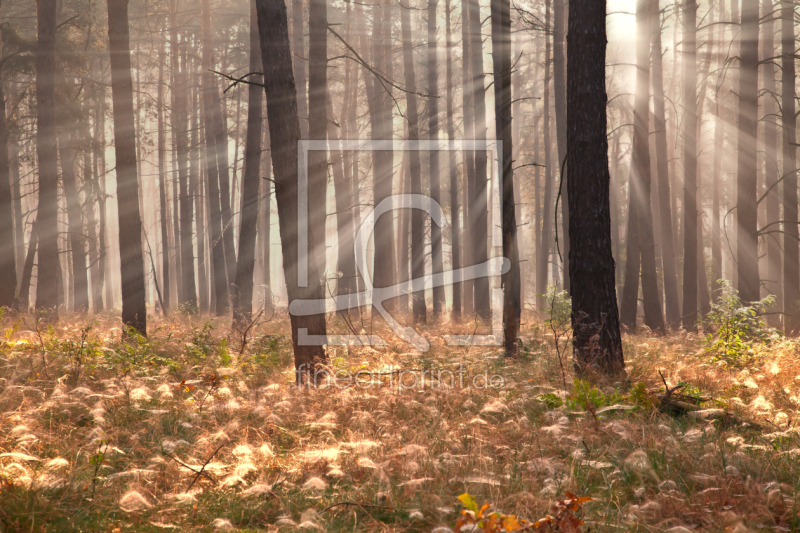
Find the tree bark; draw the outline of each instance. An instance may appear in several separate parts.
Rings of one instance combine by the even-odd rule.
[[[696,143],[697,121],[696,80],[697,76],[696,45],[696,19],[697,5],[696,0],[684,0],[683,55],[684,73],[684,180],[683,217],[683,250],[684,254],[683,273],[683,326],[688,331],[695,331],[697,319],[697,295],[698,281],[697,270],[698,266],[697,253],[697,148]]]
[[[23,268],[19,291],[19,303],[20,309],[26,309],[29,307],[32,272],[37,251],[38,237],[38,223],[34,221],[31,231],[25,262]]]
[[[411,31],[410,12],[409,8],[401,8],[401,25],[404,67],[404,77],[406,93],[406,111],[408,126],[408,140],[413,143],[419,140],[418,107],[416,92],[416,78],[415,74]],[[410,214],[411,218],[411,275],[413,280],[421,280],[424,276],[424,213],[418,209],[413,209]],[[413,286],[412,301],[412,309],[414,324],[425,324],[427,310],[422,283],[418,283]],[[411,194],[422,194],[420,157],[418,150],[411,150],[408,155],[409,161],[410,183]]]
[[[431,141],[439,141],[439,111],[438,102],[439,98],[438,61],[438,49],[436,24],[438,0],[428,0],[427,12],[428,16],[427,25],[427,42],[428,90],[428,113],[429,123],[428,134]],[[432,274],[442,273],[444,269],[442,245],[442,234],[441,227],[431,222]],[[440,162],[438,149],[434,149],[429,152],[431,198],[441,206],[442,200],[440,181]],[[435,318],[442,317],[446,309],[445,291],[444,284],[433,287],[433,313]]]
[[[224,247],[221,212],[219,168],[218,166],[213,105],[214,98],[218,98],[218,90],[213,75],[210,71],[213,67],[213,57],[210,14],[208,0],[202,1],[203,20],[203,113],[206,148],[206,173],[207,183],[206,197],[209,204],[210,220],[209,228],[212,250],[213,272],[213,282],[215,298],[215,307],[214,311],[217,316],[226,315],[228,303],[228,279],[226,261],[226,255],[227,249]]]
[[[448,153],[448,165],[449,171],[451,230],[452,248],[451,259],[453,271],[458,271],[461,267],[461,229],[459,217],[459,206],[458,197],[459,183],[455,151],[451,149]],[[455,139],[455,131],[453,105],[454,95],[452,64],[452,50],[453,46],[451,28],[451,0],[445,0],[445,13],[446,63],[446,111],[448,140],[452,146]],[[451,318],[454,323],[460,323],[462,310],[462,301],[461,297],[462,285],[460,282],[452,284],[452,303]]]
[[[301,139],[308,139],[309,130],[308,123],[307,78],[306,77],[306,54],[304,42],[304,31],[303,0],[291,0],[292,14],[291,35],[292,61],[293,71],[296,82],[297,92],[297,105],[300,121]]]
[[[756,156],[757,116],[759,8],[758,0],[743,0],[741,22],[741,43],[740,50],[738,130],[737,215],[737,257],[739,294],[743,302],[753,302],[760,299],[757,236],[757,185]]]
[[[463,140],[474,140],[474,114],[472,94],[472,83],[470,39],[469,5],[468,1],[462,1],[461,5],[462,73],[462,94]],[[472,229],[470,204],[475,184],[475,151],[464,149],[462,153],[464,172],[462,183],[463,228],[465,232]],[[462,286],[463,308],[463,314],[469,318],[474,312],[474,284],[472,280],[464,281]],[[474,241],[465,238],[462,248],[462,265],[469,265],[474,263]]]
[[[146,336],[145,280],[142,247],[142,226],[138,203],[139,183],[137,172],[130,56],[130,45],[128,23],[128,0],[108,0],[109,24],[108,32],[110,48],[116,164],[122,297],[122,320],[124,325]]]
[[[241,212],[239,236],[239,256],[237,262],[236,278],[233,295],[233,312],[234,322],[240,326],[246,326],[251,320],[253,301],[253,275],[255,263],[255,249],[258,221],[259,187],[259,174],[261,163],[262,139],[262,90],[256,85],[248,85],[248,110],[241,201]],[[249,72],[257,72],[262,67],[255,0],[250,1],[250,44]]]
[[[544,170],[544,190],[543,197],[540,245],[538,252],[538,264],[536,274],[537,283],[536,284],[538,306],[541,310],[547,305],[546,298],[552,238],[552,230],[553,216],[552,212],[553,200],[553,178],[551,154],[550,119],[550,83],[551,77],[550,72],[551,54],[550,31],[550,0],[545,0],[545,30],[544,34],[545,44],[544,73],[543,100],[543,130]]]
[[[297,152],[300,130],[297,108],[297,94],[292,73],[286,8],[283,0],[256,0],[264,77],[266,87],[268,120],[275,175],[275,186],[285,275],[289,301],[300,299],[321,299],[325,295],[315,263],[311,261],[308,266],[308,287],[299,285],[297,264],[298,236],[297,180],[298,174]],[[327,363],[327,355],[321,346],[300,344],[299,331],[302,327],[311,335],[326,335],[325,316],[321,315],[291,316],[292,334],[297,384],[316,383],[318,370]],[[317,236],[309,230],[309,245],[312,250]]]
[[[562,175],[564,170],[562,166],[566,155],[567,146],[566,137],[566,86],[565,41],[567,0],[553,0],[553,87],[555,110],[557,151],[558,155],[557,165],[560,185],[562,217],[562,230],[559,235],[559,247],[563,262],[563,270],[564,290],[570,294],[569,271],[569,251],[570,245],[568,225],[569,213],[569,203],[563,200],[568,197],[567,184]]]
[[[8,132],[6,122],[4,87],[2,76],[0,76],[0,103],[2,107],[0,115],[0,273],[0,307],[16,307],[16,296],[17,274],[14,223],[14,197],[12,190],[9,162]],[[2,41],[0,41],[0,57],[2,54]]]
[[[780,210],[780,196],[777,184],[779,177],[777,146],[778,140],[776,98],[775,64],[770,57],[774,55],[774,31],[773,4],[772,0],[763,0],[763,16],[767,18],[763,22],[763,47],[765,60],[763,64],[764,100],[765,185],[769,192],[766,199],[767,227],[770,232],[766,234],[768,271],[765,282],[767,292],[776,296],[775,304],[769,308],[768,323],[775,328],[780,326],[781,318],[779,313],[782,308],[781,265],[781,242],[779,230]]]
[[[159,79],[157,91],[157,119],[158,135],[157,144],[159,187],[159,199],[160,227],[162,247],[162,296],[164,307],[163,311],[166,316],[170,308],[170,290],[169,253],[168,219],[166,193],[166,183],[167,179],[166,168],[166,136],[164,120],[164,74],[165,52],[165,44],[162,39],[159,52]]]
[[[469,5],[471,75],[473,80],[472,89],[472,99],[474,106],[474,121],[475,141],[486,141],[486,119],[483,59],[483,44],[480,5],[479,0],[467,0]],[[487,182],[487,152],[483,150],[475,150],[475,186],[470,189],[470,231],[474,234],[472,264],[483,264],[488,258],[487,227],[488,205]],[[474,311],[480,317],[485,319],[490,317],[490,285],[488,276],[474,280]]]
[[[501,277],[504,295],[503,319],[504,323],[504,344],[507,357],[516,357],[518,353],[518,337],[521,306],[519,258],[517,239],[516,209],[514,195],[513,169],[511,70],[512,70],[510,0],[492,0],[491,5],[493,67],[495,94],[495,117],[497,137],[502,141],[502,165],[497,169],[502,177],[501,204],[503,257],[510,262],[510,270]]]
[[[569,197],[569,212],[582,214],[569,217],[571,247],[570,252],[570,281],[572,289],[572,327],[576,369],[579,373],[594,368],[610,373],[622,372],[624,364],[614,283],[614,262],[611,250],[609,200],[608,142],[607,138],[605,74],[606,24],[606,2],[602,0],[571,0],[567,41],[567,143],[570,148],[567,157],[567,173]]]
[[[784,177],[783,192],[784,223],[783,250],[783,278],[784,332],[788,335],[797,335],[800,325],[800,272],[798,268],[798,259],[800,255],[800,247],[798,243],[798,184],[796,168],[796,128],[795,99],[796,95],[795,82],[795,47],[794,4],[787,0],[783,0],[781,7],[781,49],[782,81],[781,85],[782,129],[782,158],[783,164],[782,173]]]
[[[70,260],[72,268],[73,289],[72,294],[74,308],[72,310],[82,314],[88,312],[89,303],[88,298],[88,283],[86,257],[84,245],[84,233],[81,207],[79,197],[75,167],[76,150],[74,146],[74,136],[68,132],[76,125],[73,121],[66,121],[58,132],[62,175],[62,184],[67,206],[68,233],[70,246]]]
[[[55,76],[55,44],[57,0],[40,0],[37,5],[38,45],[36,53],[37,139],[37,147],[39,183],[39,194],[37,215],[39,235],[36,310],[47,313],[52,321],[58,320],[58,273],[60,269],[57,233],[57,209],[58,180],[54,82]]]

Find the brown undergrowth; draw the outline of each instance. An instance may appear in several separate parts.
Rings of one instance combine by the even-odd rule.
[[[148,340],[133,337],[125,342],[115,317],[102,315],[89,318],[69,317],[49,328],[30,318],[5,317],[0,371],[0,531],[197,531],[224,530],[429,531],[456,527],[465,493],[501,516],[538,521],[571,494],[590,497],[576,512],[586,531],[790,531],[800,528],[795,500],[800,478],[797,415],[800,403],[800,370],[796,341],[777,338],[738,369],[712,361],[696,338],[684,333],[662,338],[641,334],[624,337],[627,374],[626,381],[587,383],[568,375],[566,392],[553,336],[530,318],[520,358],[506,361],[499,347],[448,348],[438,334],[445,332],[473,333],[476,324],[430,326],[424,333],[433,346],[428,353],[417,353],[379,326],[374,327],[389,343],[383,347],[328,347],[335,384],[314,390],[294,387],[288,322],[283,315],[253,329],[243,350],[229,323],[190,316],[153,322]],[[664,391],[659,369],[670,386],[685,385],[681,392],[701,399],[705,411],[684,416],[667,415],[657,410],[657,394]],[[735,425],[704,415],[721,408],[735,416]],[[340,316],[330,318],[333,329],[348,331]],[[358,330],[373,332],[358,320]]]

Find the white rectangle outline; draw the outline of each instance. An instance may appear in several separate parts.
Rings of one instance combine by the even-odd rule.
[[[383,150],[404,151],[435,151],[482,150],[491,152],[490,161],[498,163],[490,165],[489,187],[488,192],[492,204],[491,237],[491,246],[489,250],[489,257],[495,257],[498,252],[502,256],[501,216],[502,174],[502,140],[460,140],[340,140],[338,148],[327,140],[298,140],[298,221],[297,282],[299,287],[308,287],[308,152],[313,150],[338,151],[379,151]],[[448,345],[498,345],[502,343],[501,302],[500,309],[495,309],[495,302],[502,299],[502,289],[494,289],[490,302],[492,313],[492,335],[445,335]],[[303,331],[308,341],[317,336],[308,336],[307,331]],[[323,340],[314,338],[314,345]]]

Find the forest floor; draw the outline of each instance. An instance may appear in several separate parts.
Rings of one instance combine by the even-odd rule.
[[[572,378],[571,367],[553,336],[529,319],[523,353],[517,360],[504,360],[498,347],[450,348],[436,335],[449,326],[433,326],[426,332],[433,349],[416,355],[396,339],[384,348],[328,348],[337,377],[358,373],[359,386],[295,387],[287,319],[277,319],[253,329],[245,347],[224,321],[182,317],[151,320],[149,338],[123,341],[116,317],[101,315],[89,319],[66,315],[56,327],[45,327],[31,319],[4,318],[0,347],[0,531],[289,531],[296,529],[335,531],[427,531],[454,527],[470,494],[478,505],[529,520],[576,515],[583,521],[540,522],[540,530],[581,531],[794,531],[800,527],[797,493],[800,482],[800,366],[798,341],[776,338],[736,367],[715,362],[692,335],[624,337],[627,380],[592,385]],[[664,386],[659,369],[670,386],[685,384],[681,392],[709,410],[680,415],[663,413],[656,407]],[[587,502],[562,504],[569,494],[594,498]],[[498,531],[518,527],[510,520],[496,526]],[[437,374],[452,371],[455,380]]]

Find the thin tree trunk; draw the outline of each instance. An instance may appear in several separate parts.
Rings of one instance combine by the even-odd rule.
[[[17,287],[21,283],[22,273],[24,268],[25,256],[26,252],[24,238],[24,219],[22,209],[22,202],[20,168],[20,162],[19,158],[20,148],[18,137],[13,133],[8,136],[9,156],[10,174],[9,178],[13,197],[14,211],[14,238],[16,250],[16,261]],[[5,114],[10,125],[14,115],[14,106],[8,106]],[[19,93],[17,83],[12,82],[11,87],[12,95]],[[18,104],[22,96],[17,99]]]
[[[177,18],[179,0],[170,0],[170,52],[172,111],[171,115],[172,137],[172,155],[170,179],[172,186],[172,206],[171,204],[173,246],[169,248],[175,276],[175,291],[178,302],[185,303],[182,256],[180,210],[180,199],[179,186],[181,172],[185,172],[185,160],[183,156],[185,149],[185,123],[186,115],[183,100],[184,91],[182,85],[182,78],[180,70],[180,48],[178,32],[179,24]]]
[[[328,27],[327,0],[309,0],[309,123],[308,138],[312,140],[327,141],[327,111],[326,107],[327,91],[327,33]],[[325,230],[326,226],[327,176],[328,158],[326,150],[309,150],[308,155],[308,170],[307,181],[309,232],[313,236],[313,240],[309,240],[309,270],[315,269],[321,276],[325,269],[326,263]],[[319,277],[310,278],[309,284],[320,283]],[[323,280],[323,284],[327,285],[327,280]]]
[[[179,189],[180,233],[179,249],[181,270],[182,296],[181,303],[187,304],[191,308],[197,308],[197,295],[194,265],[193,232],[192,226],[194,217],[192,201],[189,191],[189,164],[188,130],[188,105],[189,79],[188,54],[184,43],[182,57],[182,67],[179,77],[180,81],[177,85],[178,94],[175,101],[179,103],[179,111],[177,129],[178,147],[178,181]]]
[[[111,310],[115,308],[114,295],[111,281],[110,264],[108,257],[109,246],[106,228],[107,228],[106,195],[105,124],[105,93],[100,91],[96,102],[95,129],[94,133],[96,146],[99,153],[99,172],[95,173],[96,178],[95,187],[99,208],[99,229],[98,238],[101,247],[99,261],[100,286],[105,290],[105,308]]]
[[[222,236],[225,255],[227,278],[229,284],[235,284],[236,266],[236,254],[234,244],[233,220],[230,203],[230,186],[228,153],[227,114],[220,98],[217,80],[210,72],[207,78],[209,86],[209,96],[211,100],[211,110],[213,114],[214,134],[215,140],[222,223]],[[209,36],[210,61],[213,65],[213,53]]]
[[[767,320],[772,327],[779,327],[781,320],[779,312],[783,308],[781,280],[781,242],[779,230],[780,210],[780,196],[777,182],[779,178],[777,145],[778,141],[776,98],[775,64],[770,58],[763,62],[764,102],[765,184],[769,191],[766,201],[767,218],[766,223],[770,232],[766,234],[768,271],[765,282],[765,287],[768,293],[776,295],[775,304],[770,307]],[[766,19],[763,23],[764,57],[768,58],[775,55],[773,5],[772,0],[763,0],[763,15]]]
[[[88,283],[86,259],[84,244],[82,212],[79,197],[75,167],[76,150],[74,146],[74,138],[67,129],[72,129],[75,125],[74,123],[64,124],[59,134],[59,141],[62,176],[62,184],[67,206],[68,234],[70,245],[70,261],[72,268],[73,291],[72,295],[74,306],[73,310],[80,313],[88,312],[89,303],[88,296]]]
[[[567,144],[570,148],[567,157],[567,177],[569,184],[569,212],[582,215],[569,217],[571,249],[570,254],[570,281],[572,289],[572,312],[573,346],[578,372],[596,369],[610,373],[623,371],[624,364],[614,283],[614,263],[611,248],[609,201],[609,183],[605,77],[606,23],[606,2],[602,0],[571,0],[567,41]]]
[[[109,24],[108,30],[110,47],[116,163],[120,258],[122,286],[122,323],[146,336],[145,280],[142,247],[142,224],[137,200],[139,195],[139,181],[137,173],[133,102],[130,57],[130,47],[128,23],[128,0],[108,0]]]
[[[464,128],[463,139],[468,140],[474,139],[474,114],[472,94],[472,87],[470,29],[470,24],[469,20],[470,10],[468,1],[462,1],[461,5],[462,73],[462,111]],[[463,228],[465,232],[472,229],[470,204],[475,184],[475,151],[464,149],[462,153],[464,171],[462,192],[463,220]],[[462,291],[463,295],[463,314],[469,317],[474,313],[474,283],[471,279],[463,283]],[[465,238],[462,253],[462,265],[474,264],[474,241]]]
[[[94,191],[95,183],[95,167],[92,160],[94,148],[90,131],[89,120],[91,113],[91,102],[86,94],[83,103],[83,114],[81,126],[81,138],[83,142],[83,181],[85,193],[85,201],[83,207],[86,217],[86,229],[89,259],[89,272],[91,277],[90,292],[93,313],[97,313],[103,310],[102,287],[99,282],[99,276],[97,230],[94,208],[96,195]],[[88,80],[84,79],[84,85],[88,86]]]
[[[502,177],[501,206],[503,256],[510,263],[510,269],[501,277],[504,294],[504,307],[503,311],[505,352],[507,357],[516,357],[518,353],[518,337],[521,305],[519,259],[517,239],[517,227],[513,177],[512,110],[511,76],[512,72],[510,0],[491,0],[491,10],[492,42],[494,75],[496,132],[502,143],[502,165],[497,169]]]
[[[162,246],[162,283],[161,288],[164,307],[163,311],[165,315],[170,310],[170,291],[169,250],[168,219],[166,193],[166,183],[167,179],[166,168],[166,137],[164,119],[164,92],[163,88],[164,82],[165,44],[162,39],[159,52],[159,79],[157,91],[157,119],[158,135],[157,144],[159,187],[159,198],[160,226]]]
[[[30,304],[30,293],[32,273],[37,250],[38,238],[38,223],[34,220],[31,231],[25,262],[23,268],[19,291],[19,305],[21,309],[27,309]]]
[[[459,183],[455,151],[451,149],[448,153],[448,162],[449,172],[451,228],[452,250],[451,254],[452,270],[457,272],[461,267],[461,229],[459,217],[459,210],[458,195]],[[453,105],[454,93],[452,66],[452,50],[453,46],[451,30],[451,0],[445,0],[446,70],[446,97],[447,129],[448,139],[452,146],[455,139],[455,131]],[[461,321],[462,306],[461,295],[462,283],[452,283],[452,305],[451,318],[453,322],[457,323]]]
[[[418,112],[418,106],[416,94],[416,80],[413,57],[410,15],[410,9],[403,7],[401,11],[401,25],[404,67],[404,76],[406,92],[406,112],[408,124],[408,141],[413,143],[419,140]],[[411,220],[411,276],[413,280],[421,280],[424,276],[424,214],[420,209],[415,209],[410,212]],[[412,308],[414,324],[425,324],[427,313],[423,283],[416,283],[412,288]],[[421,167],[419,151],[411,150],[409,154],[410,190],[411,194],[422,194],[421,175]]]
[[[37,311],[46,312],[52,321],[58,320],[58,286],[59,256],[57,232],[58,190],[58,182],[54,78],[55,80],[55,44],[57,0],[40,0],[37,5],[38,44],[36,55],[37,141],[37,147],[39,184],[39,194],[37,216],[40,245],[38,259],[36,307]]]
[[[470,230],[474,236],[474,251],[472,264],[483,264],[488,258],[487,227],[488,205],[487,182],[487,151],[478,149],[475,153],[475,187],[470,189]],[[472,83],[472,97],[474,105],[474,117],[475,139],[480,142],[486,140],[486,120],[482,34],[480,8],[479,0],[468,0],[470,12],[470,32],[471,42],[470,51]],[[476,314],[484,319],[490,316],[490,288],[488,276],[474,280],[474,306]]]
[[[741,23],[741,44],[740,48],[738,132],[737,213],[737,257],[739,294],[743,302],[753,302],[760,299],[757,235],[757,184],[756,155],[757,121],[759,5],[757,0],[743,0]]]
[[[199,75],[195,74],[193,77],[192,108],[197,111],[192,112],[190,154],[191,161],[189,179],[190,194],[194,202],[194,210],[196,214],[197,267],[199,291],[199,308],[202,313],[210,311],[209,292],[209,278],[207,271],[205,237],[206,233],[205,220],[205,208],[203,188],[202,169],[200,162],[200,124],[201,92]],[[195,43],[192,55],[196,58],[192,64],[198,64],[196,50],[197,44]]]
[[[291,14],[292,18],[291,31],[292,64],[297,90],[297,105],[300,123],[301,139],[308,139],[309,128],[308,127],[308,115],[306,65],[306,55],[304,41],[304,31],[303,0],[291,0]]]
[[[236,273],[236,281],[233,291],[233,310],[234,322],[241,326],[246,325],[251,321],[253,294],[253,274],[255,262],[255,248],[258,220],[259,180],[259,172],[261,164],[262,116],[262,90],[256,85],[248,85],[248,108],[244,167],[241,199],[241,224],[239,232],[239,254]],[[250,44],[249,72],[257,72],[262,67],[255,0],[250,1]]]
[[[552,216],[553,194],[550,125],[550,62],[551,55],[550,32],[550,0],[545,0],[545,30],[544,34],[545,44],[543,103],[543,142],[545,174],[544,179],[544,190],[541,227],[540,247],[538,251],[537,281],[536,285],[538,306],[542,310],[546,304],[545,297],[547,292],[552,233],[553,214]]]
[[[14,198],[10,179],[8,134],[6,122],[6,114],[3,78],[0,76],[0,103],[2,107],[0,115],[0,273],[0,307],[16,307],[17,270],[15,252],[14,211]],[[2,56],[2,43],[0,39],[0,56]]]
[[[698,266],[697,253],[697,148],[696,143],[697,121],[696,81],[697,77],[696,62],[696,19],[697,5],[696,0],[684,0],[683,50],[684,68],[684,161],[683,236],[684,263],[683,268],[683,326],[688,331],[695,331],[697,319],[697,295],[698,281],[697,270]]]
[[[439,111],[438,102],[439,98],[438,63],[438,49],[436,24],[438,0],[428,0],[427,13],[427,55],[428,93],[431,97],[427,100],[428,108],[428,133],[430,141],[439,141]],[[429,152],[430,176],[429,174],[431,198],[441,206],[440,168],[439,150],[435,148]],[[442,232],[441,227],[431,222],[432,275],[443,272]],[[445,290],[443,285],[433,286],[433,314],[435,318],[442,317],[446,309]]]
[[[783,252],[783,275],[784,331],[787,335],[796,335],[800,326],[800,272],[798,268],[798,259],[800,255],[798,240],[798,182],[796,168],[796,127],[795,100],[796,94],[795,81],[795,48],[794,3],[784,0],[781,5],[781,49],[782,81],[781,85],[782,129],[782,157],[783,164],[782,173],[784,177],[783,192],[783,215],[784,223]]]
[[[284,268],[289,301],[300,299],[323,299],[324,293],[316,265],[312,260],[308,266],[308,278],[310,282],[306,288],[299,283],[297,266],[298,233],[298,218],[297,197],[298,193],[297,182],[298,171],[297,154],[297,144],[300,138],[300,129],[297,108],[297,94],[292,74],[286,9],[283,0],[256,0],[263,67],[267,99],[268,120],[275,174],[275,187],[278,209]],[[300,344],[300,329],[311,335],[326,335],[326,329],[324,313],[307,316],[291,315],[292,334],[297,384],[317,383],[317,371],[327,363],[327,356],[321,345]],[[315,236],[313,231],[309,231],[310,249],[314,250]]]
[[[560,205],[562,210],[562,230],[559,234],[559,250],[563,259],[563,289],[570,294],[569,273],[569,252],[570,246],[568,225],[569,213],[569,203],[564,200],[568,197],[567,184],[562,175],[564,170],[562,166],[566,155],[567,146],[566,139],[566,122],[567,118],[566,97],[566,82],[565,43],[567,0],[553,0],[553,73],[557,150],[558,156],[557,165],[559,178],[561,197]]]
[[[271,152],[269,148],[270,144],[269,128],[263,128],[263,135],[262,146],[265,147],[265,155],[263,163],[263,172],[265,179],[263,180],[264,200],[264,206],[261,211],[260,220],[263,220],[262,224],[263,230],[262,244],[263,246],[262,250],[264,267],[263,280],[265,291],[265,313],[272,314],[274,309],[274,301],[271,280],[271,222],[272,164]]]

